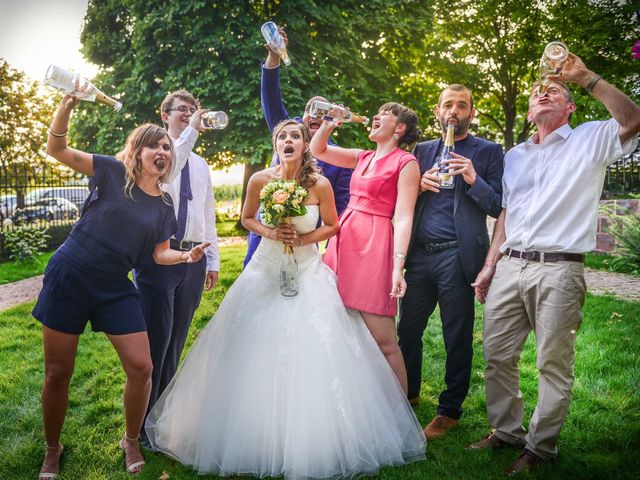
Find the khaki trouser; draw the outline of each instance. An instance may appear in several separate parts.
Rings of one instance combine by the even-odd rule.
[[[566,416],[571,397],[576,334],[582,319],[582,309],[586,289],[583,264],[576,262],[543,263],[504,257],[499,261],[487,296],[484,314],[484,356],[487,364],[485,377],[488,419],[498,437],[505,441],[516,444],[524,444],[527,449],[544,459],[554,458],[557,453],[557,440]],[[536,408],[530,421],[528,434],[523,427],[523,399],[519,387],[519,360],[526,338],[531,330],[535,331],[538,375],[538,399]]]

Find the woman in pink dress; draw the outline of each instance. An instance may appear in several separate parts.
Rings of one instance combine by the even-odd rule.
[[[330,239],[325,261],[338,276],[338,290],[346,307],[359,311],[365,323],[389,363],[405,392],[407,388],[407,377],[402,355],[398,346],[394,318],[397,308],[397,299],[404,296],[407,285],[402,274],[410,237],[415,203],[419,192],[420,174],[416,158],[399,146],[412,144],[420,135],[417,115],[411,110],[397,103],[383,104],[373,119],[369,140],[376,143],[376,150],[349,149],[327,144],[330,134],[341,122],[326,118],[312,139],[310,147],[315,158],[337,166],[355,169],[351,181],[351,195],[349,204],[341,216],[339,233]]]

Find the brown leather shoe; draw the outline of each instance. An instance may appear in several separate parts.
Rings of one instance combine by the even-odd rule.
[[[529,451],[525,449],[516,460],[509,468],[505,470],[504,474],[508,476],[512,476],[522,471],[530,471],[538,467],[544,460],[540,457]]]
[[[445,415],[437,415],[424,429],[424,433],[428,441],[444,436],[447,432],[447,431],[456,426],[460,420],[451,418]]]
[[[491,449],[495,450],[507,447],[516,447],[518,446],[505,441],[501,439],[493,432],[491,434],[479,441],[471,444],[465,448],[474,450],[487,449]]]

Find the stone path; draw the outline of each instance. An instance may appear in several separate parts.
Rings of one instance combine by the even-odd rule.
[[[640,302],[640,277],[610,272],[587,269],[585,275],[589,293],[596,294],[609,294],[624,299]],[[0,286],[0,311],[16,305],[35,300],[41,289],[43,275]],[[236,240],[236,237],[229,237],[229,240],[221,241],[221,245],[237,244],[247,240],[242,237],[237,237],[240,241]]]

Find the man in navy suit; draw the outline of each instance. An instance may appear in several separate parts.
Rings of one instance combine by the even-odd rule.
[[[428,319],[438,303],[440,310],[446,354],[445,375],[446,389],[440,394],[437,415],[425,429],[427,439],[439,438],[459,422],[462,412],[461,406],[469,390],[473,350],[472,343],[474,316],[474,290],[471,285],[483,265],[489,243],[486,221],[487,214],[496,217],[500,214],[502,189],[503,151],[500,145],[471,135],[467,130],[475,113],[471,91],[462,85],[452,84],[441,92],[435,113],[442,130],[442,138],[418,144],[414,150],[421,169],[421,193],[416,204],[412,237],[405,265],[407,290],[401,303],[398,335],[408,374],[408,398],[413,405],[418,404],[421,382],[422,354],[422,338]],[[455,152],[449,166],[455,180],[453,189],[440,189],[437,164],[449,120],[454,123]]]
[[[269,53],[262,67],[261,86],[261,100],[263,113],[270,132],[272,132],[275,126],[280,122],[290,118],[283,103],[281,94],[279,73],[280,57],[267,46]],[[333,188],[337,212],[339,216],[349,203],[350,189],[350,181],[353,170],[347,168],[337,167],[321,161],[317,160],[318,165],[322,171],[323,175],[328,178]],[[311,118],[310,113],[310,108],[312,101],[317,99],[327,101],[323,97],[317,96],[309,99],[302,117],[294,118],[299,122],[304,124],[309,130],[312,137],[324,121],[320,118]],[[250,231],[248,251],[244,263],[245,267],[259,245],[261,237]],[[278,28],[286,43],[288,43],[287,37],[283,29]],[[277,157],[274,164],[278,163]]]

